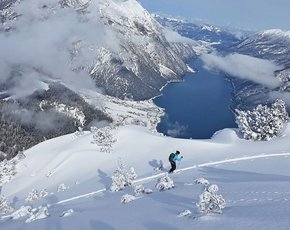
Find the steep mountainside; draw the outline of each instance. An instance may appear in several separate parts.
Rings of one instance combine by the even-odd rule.
[[[284,68],[290,68],[290,31],[286,32],[278,29],[274,29],[272,30],[268,30],[260,32],[245,40],[238,45],[237,48],[239,52],[264,59],[273,60],[277,63],[286,67]]]
[[[280,70],[275,73],[276,77],[281,80],[281,86],[276,89],[269,89],[262,86],[246,80],[237,79],[233,79],[233,83],[235,90],[235,99],[237,106],[245,109],[256,105],[260,103],[267,103],[273,100],[272,94],[276,91],[275,95],[282,95],[281,93],[289,92],[290,90],[290,32],[287,32],[277,29],[273,30],[268,30],[260,32],[246,39],[237,45],[237,52],[239,53],[273,61],[277,64],[281,66],[281,70]]]
[[[100,121],[111,122],[111,118],[85,101],[78,93],[87,89],[98,91],[121,98],[128,98],[138,100],[149,98],[160,94],[160,88],[169,81],[176,80],[188,70],[184,61],[196,55],[195,48],[201,49],[199,44],[187,39],[185,44],[184,39],[177,34],[167,37],[168,29],[163,28],[155,19],[134,0],[121,1],[117,0],[100,0],[96,1],[82,0],[46,0],[40,1],[0,0],[0,98],[1,136],[6,137],[1,140],[0,151],[7,153],[6,157],[10,158],[23,148],[27,148],[49,138],[73,132],[79,127],[88,127],[92,122],[96,123]]]
[[[14,37],[17,30],[21,33],[31,30],[33,34],[38,27],[42,27],[41,31],[48,35],[43,39],[51,39],[51,33],[46,32],[48,24],[53,27],[55,23],[63,19],[55,28],[55,33],[60,31],[61,35],[54,35],[57,42],[66,47],[61,51],[68,56],[65,64],[70,66],[70,70],[87,73],[94,79],[94,83],[108,94],[122,98],[129,97],[136,100],[140,100],[158,95],[161,87],[168,81],[177,79],[188,70],[184,62],[195,55],[194,48],[195,44],[186,44],[177,41],[169,43],[164,34],[164,28],[145,10],[134,0],[121,1],[111,0],[92,1],[84,0],[48,0],[41,3],[30,1],[24,2],[18,1],[14,4],[9,1],[2,1],[0,14],[2,21],[1,31],[8,36]],[[24,9],[28,7],[32,7],[32,13]],[[24,21],[29,21],[33,24],[25,25]],[[50,73],[50,70],[41,69],[46,73]],[[47,48],[45,43],[40,49]],[[21,63],[14,63],[16,65],[23,65]],[[35,34],[40,39],[41,35]],[[36,37],[34,42],[39,42]]]

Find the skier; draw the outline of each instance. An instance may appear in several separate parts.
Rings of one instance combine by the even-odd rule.
[[[180,153],[178,150],[174,153],[171,153],[169,157],[169,161],[171,165],[171,170],[170,168],[169,173],[173,173],[176,168],[176,162],[181,160],[183,157],[184,156],[180,156],[179,157]]]

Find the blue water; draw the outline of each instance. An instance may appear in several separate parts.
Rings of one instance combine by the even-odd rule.
[[[183,82],[179,83],[172,83],[167,85],[162,91],[163,95],[153,100],[155,104],[165,109],[166,114],[161,120],[157,127],[158,132],[164,133],[166,135],[182,138],[207,139],[212,137],[215,132],[224,128],[229,128],[236,127],[234,115],[230,108],[232,106],[231,97],[232,88],[230,82],[220,73],[209,71],[203,68],[203,63],[199,58],[189,63],[190,66],[199,71],[196,73],[187,73],[184,77]]]

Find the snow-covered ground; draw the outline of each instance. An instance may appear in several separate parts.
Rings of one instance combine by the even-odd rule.
[[[93,133],[87,132],[80,136],[76,137],[72,134],[46,141],[30,149],[25,152],[26,159],[20,159],[15,168],[16,174],[12,176],[11,181],[2,186],[2,196],[6,197],[17,213],[2,215],[0,225],[4,229],[218,229],[288,229],[290,222],[290,172],[289,168],[290,160],[290,126],[286,130],[284,136],[267,142],[254,142],[241,139],[234,130],[230,129],[223,130],[210,140],[194,140],[178,139],[162,136],[144,127],[128,125],[118,127],[112,130],[112,135],[116,139],[110,153],[100,152],[100,146],[94,144]],[[123,160],[128,168],[133,166],[138,176],[134,184],[143,184],[145,188],[153,190],[152,194],[142,194],[128,204],[121,203],[122,196],[126,194],[135,195],[132,187],[127,187],[121,192],[110,192],[111,179],[119,158]],[[197,212],[196,204],[203,189],[201,185],[194,184],[194,180],[201,177],[206,178],[210,183],[217,184],[226,202],[226,207],[221,214],[214,214],[202,215]],[[169,168],[168,155],[178,149],[184,157],[178,167],[178,173],[169,175],[174,180],[175,187],[160,193],[155,187],[158,178],[164,175]],[[185,217],[178,217],[179,213],[187,209],[193,214]],[[37,189],[35,200],[26,198],[33,189]],[[160,166],[161,160],[166,170],[162,171],[154,170]],[[22,206],[31,206],[27,212]],[[19,218],[19,210],[22,207],[21,213],[23,217]]]

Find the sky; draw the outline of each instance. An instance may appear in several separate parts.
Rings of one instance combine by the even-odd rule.
[[[290,30],[290,0],[244,0],[240,1],[236,0],[203,0],[199,1],[193,0],[139,0],[145,9],[152,13],[159,13],[194,20],[200,20],[214,25],[231,27],[248,30],[258,31],[268,29],[275,29]]]

